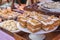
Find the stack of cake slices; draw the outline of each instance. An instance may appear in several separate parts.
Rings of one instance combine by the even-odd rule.
[[[60,19],[54,16],[43,15],[41,12],[41,14],[34,11],[25,11],[23,15],[22,13],[19,17],[18,15],[18,19],[17,19],[19,23],[20,21],[20,25],[25,28],[29,29],[30,31],[34,33],[39,31],[42,30],[48,31],[54,29],[54,27],[59,26],[60,22]]]

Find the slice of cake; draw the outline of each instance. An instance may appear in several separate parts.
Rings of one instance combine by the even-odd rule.
[[[40,21],[43,25],[42,28],[47,31],[47,30],[51,30],[55,27],[59,26],[60,22],[60,19],[56,17],[50,16],[51,17],[47,17],[47,19]]]
[[[26,26],[27,28],[27,25],[28,13],[25,11],[23,14],[19,15],[17,19],[18,19],[18,22],[20,22],[20,25],[25,28]]]
[[[27,27],[27,18],[25,17],[20,17],[22,16],[18,17],[18,21],[22,27],[25,27],[23,28]]]
[[[40,30],[42,25],[41,24],[40,22],[34,19],[30,18],[29,18],[27,22],[27,27],[30,31],[34,33],[35,32],[39,31]]]

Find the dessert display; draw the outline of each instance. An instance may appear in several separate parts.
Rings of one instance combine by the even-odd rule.
[[[24,26],[24,28],[28,28],[30,31],[34,33],[40,30],[46,30],[44,31],[52,30],[52,29],[60,24],[60,19],[52,15],[53,16],[44,15],[34,11],[25,11],[25,13],[24,13],[20,16],[18,18],[19,23],[20,21],[20,25],[24,25],[22,27]],[[23,17],[23,15],[24,15],[24,16]],[[26,16],[25,17],[25,15],[26,15]]]
[[[0,0],[0,34],[1,32],[0,36],[1,40],[5,40],[3,39],[8,40],[8,39],[15,40],[44,40],[46,37],[47,36],[47,40],[49,40],[48,36],[49,35],[50,38],[50,35],[48,34],[48,35],[46,33],[50,33],[51,32],[52,32],[51,36],[52,34],[51,38],[51,40],[53,36],[56,37],[54,35],[57,35],[57,33],[55,34],[55,32],[57,32],[59,33],[60,29],[60,2],[56,0],[23,0],[27,3],[25,4],[21,4],[22,0]],[[53,40],[57,40],[58,39],[59,40],[59,36],[58,38],[54,38]],[[10,35],[5,35],[4,33],[6,33]],[[11,35],[11,37],[8,36]],[[16,35],[17,34],[19,35]],[[6,36],[6,39],[5,37]],[[21,36],[23,37],[20,37]],[[12,37],[14,38],[11,38]]]
[[[47,30],[51,29],[50,30],[53,29],[56,26],[59,25],[59,23],[60,22],[59,19],[53,16],[42,15],[42,14],[39,14],[37,15],[36,13],[35,15],[31,16],[33,18],[39,21],[40,22],[44,25],[42,28],[45,30],[45,27],[48,28]],[[57,24],[55,23],[57,21]],[[49,26],[51,26],[49,27]],[[50,27],[52,27],[50,28]]]
[[[59,1],[51,0],[25,0],[26,4],[23,4],[19,3],[23,1],[21,0],[14,0],[16,1],[12,0],[4,0],[5,2],[4,3],[6,4],[1,3],[4,1],[1,0],[0,3],[0,29],[5,32],[5,31],[10,35],[11,32],[12,34],[11,33],[12,37],[16,38],[16,40],[22,39],[20,40],[26,40],[22,38],[21,39],[18,35],[19,35],[24,37],[28,36],[27,37],[26,39],[29,40],[44,40],[45,36],[46,38],[45,33],[49,33],[54,31],[55,32],[53,33],[58,32],[60,31],[59,29],[60,23],[60,2]],[[4,38],[0,39],[3,40],[4,40]],[[56,40],[58,39],[54,39],[52,40]],[[17,3],[14,2],[18,1],[17,2]],[[1,32],[2,35],[3,34],[2,32]],[[5,38],[6,35],[4,35]],[[28,37],[29,34],[29,39]],[[13,40],[15,39],[10,39]],[[17,35],[15,34],[19,34]],[[2,37],[4,36],[0,35],[2,36]],[[9,39],[8,37],[7,39]],[[26,33],[26,36],[25,35]]]
[[[12,32],[20,29],[17,28],[17,24],[16,21],[12,20],[7,20],[3,22],[2,23],[0,26],[5,29]]]
[[[12,11],[10,7],[6,8],[8,9],[0,9],[0,16],[4,19],[15,19],[19,14],[20,16],[20,13]]]

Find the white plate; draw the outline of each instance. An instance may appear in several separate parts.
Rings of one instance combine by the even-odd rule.
[[[36,34],[42,34],[49,33],[57,29],[59,27],[57,26],[53,29],[49,31],[47,31],[41,30],[35,33],[30,32],[27,28],[24,28],[20,26],[20,28],[18,25],[18,28],[22,31],[29,33]]]
[[[41,2],[52,2],[52,0],[38,0]]]
[[[12,31],[10,32],[15,33],[22,31],[18,28],[19,26],[20,28],[20,26],[19,22],[14,21],[16,22],[18,30]],[[3,22],[1,23],[0,24],[0,25],[3,29],[2,25],[4,22]],[[6,30],[7,30],[7,29],[6,28]]]
[[[58,9],[52,9],[44,8],[42,5],[41,8],[45,9],[52,12],[60,12],[60,8]]]
[[[45,2],[41,2],[38,4],[40,7],[40,8],[45,9],[52,12],[60,12],[60,8],[58,9],[51,9],[45,8],[42,6],[40,5],[45,4]],[[52,2],[54,1],[49,1]],[[42,9],[40,9],[40,10],[41,10]]]

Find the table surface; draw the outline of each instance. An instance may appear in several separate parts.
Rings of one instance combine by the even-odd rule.
[[[21,31],[17,33],[12,33],[8,31],[2,29],[2,30],[10,35],[16,39],[14,40],[23,40],[21,39],[27,40],[25,39],[30,40],[28,36],[29,36],[29,33],[24,33],[26,32]],[[53,40],[55,37],[56,39],[59,34],[60,36],[60,32],[57,32],[55,31],[47,34],[45,34],[46,36],[45,40]],[[60,31],[60,28],[59,29]]]
[[[60,34],[59,32],[54,32],[46,34],[45,33],[46,37],[45,40],[52,40],[57,36]],[[20,32],[21,33],[16,33],[19,35],[28,40],[30,40],[28,36],[29,34],[28,33]],[[17,37],[17,39],[18,39],[18,38]]]

